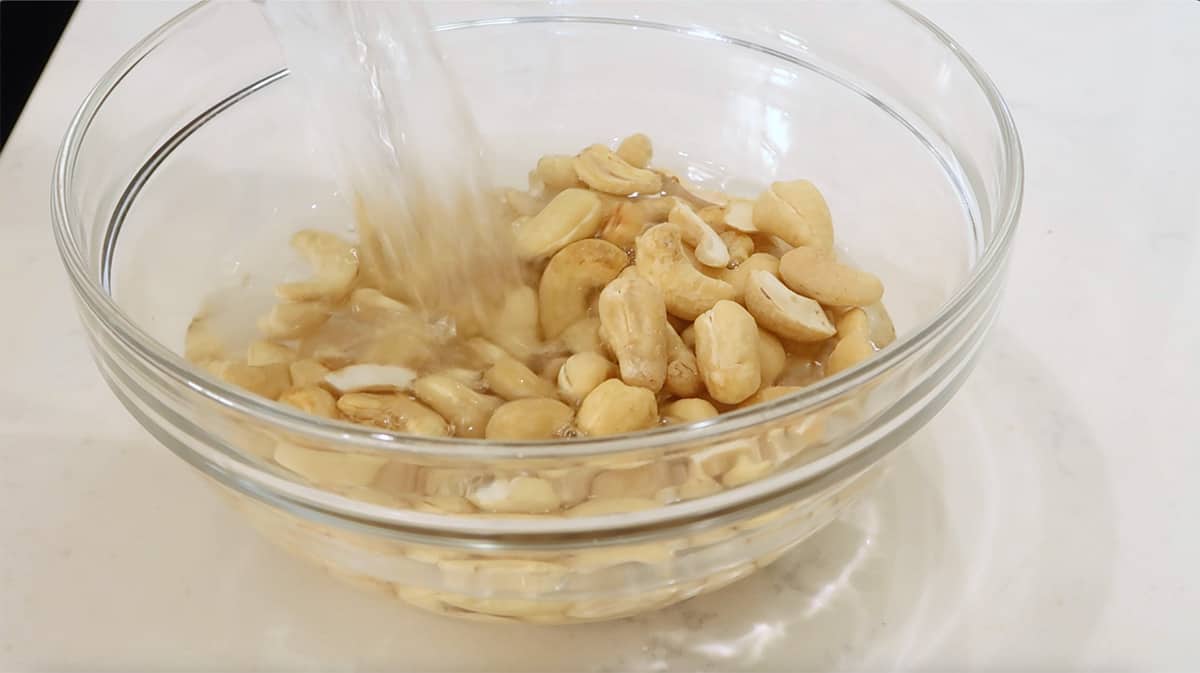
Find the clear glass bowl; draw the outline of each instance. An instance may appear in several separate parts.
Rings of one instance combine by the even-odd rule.
[[[98,366],[125,407],[163,444],[209,477],[266,535],[338,576],[438,612],[465,617],[550,623],[607,619],[660,607],[724,585],[761,567],[830,521],[870,484],[884,458],[941,408],[966,377],[996,311],[1021,199],[1022,156],[1010,115],[987,75],[950,38],[910,9],[889,3],[569,3],[437,4],[432,9],[450,64],[465,86],[493,157],[496,184],[520,185],[535,158],[641,130],[656,140],[656,162],[705,183],[746,191],[776,179],[813,178],[830,202],[840,242],[860,265],[880,274],[900,337],[873,359],[789,397],[690,426],[673,426],[635,435],[551,443],[504,444],[398,436],[363,427],[315,419],[225,385],[188,364],[179,354],[187,321],[213,289],[234,286],[252,309],[279,277],[287,235],[294,229],[352,222],[324,162],[314,158],[297,91],[258,7],[251,3],[200,3],[163,26],[120,60],[89,95],[66,133],[53,180],[54,230]],[[564,508],[587,500],[594,509],[586,517],[528,513],[518,501],[480,513],[478,490],[530,481]],[[288,470],[278,460],[281,451],[324,462],[325,471]]]

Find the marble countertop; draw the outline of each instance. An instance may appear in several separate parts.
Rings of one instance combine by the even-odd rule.
[[[435,671],[799,670],[814,669],[1183,669],[1200,663],[1200,535],[1199,441],[1190,417],[1200,406],[1200,92],[1195,83],[1200,54],[1200,4],[1120,1],[1107,3],[919,2],[919,8],[953,35],[986,67],[1008,99],[1023,137],[1027,163],[1026,200],[1003,312],[973,377],[939,417],[898,454],[888,479],[860,508],[766,571],[729,589],[647,617],[558,629],[457,623],[340,586],[260,540],[182,464],[135,424],[105,387],[90,360],[49,230],[48,189],[52,160],[69,117],[101,72],[138,38],[177,10],[173,3],[83,2],[0,158],[0,303],[6,314],[0,340],[4,374],[0,378],[0,669],[377,669]]]

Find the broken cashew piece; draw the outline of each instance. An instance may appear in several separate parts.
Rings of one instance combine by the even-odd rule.
[[[759,389],[761,382],[761,366],[759,358],[758,328],[752,315],[736,302],[723,300],[696,319],[696,357],[708,391],[712,398],[724,404],[736,404],[751,396]]]
[[[831,306],[869,306],[881,300],[884,289],[878,278],[871,274],[840,263],[830,253],[814,248],[796,248],[783,256],[780,263],[779,274],[788,287],[823,304]]]
[[[672,402],[664,407],[663,414],[667,418],[686,423],[692,423],[716,417],[720,412],[707,400],[700,398],[684,398]]]
[[[671,171],[662,168],[656,170],[662,177],[662,191],[668,195],[681,199],[699,208],[716,207],[724,207],[730,200],[723,194],[704,189],[695,185]]]
[[[239,362],[214,361],[207,364],[210,372],[222,380],[272,400],[276,399],[291,386],[289,367],[286,363],[278,363],[260,366],[254,366]]]
[[[821,341],[834,335],[835,330],[819,303],[807,297],[794,293],[776,277],[764,271],[753,271],[747,281],[744,296],[746,307],[759,323],[779,336],[801,342]]]
[[[275,449],[273,457],[276,463],[314,483],[329,486],[364,486],[369,485],[387,462],[387,458],[378,456],[326,451],[304,448],[288,443],[280,443]]]
[[[541,278],[538,291],[539,315],[543,336],[547,339],[554,339],[569,326],[587,317],[590,302],[594,294],[615,278],[630,263],[627,254],[616,245],[599,239],[586,239],[568,245],[552,257]]]
[[[653,149],[651,139],[644,134],[636,133],[621,141],[616,151],[617,155],[633,167],[643,169],[647,168],[653,156]]]
[[[684,252],[680,231],[674,224],[666,223],[653,227],[642,235],[637,242],[636,265],[638,273],[659,288],[663,295],[667,310],[673,315],[689,320],[693,320],[721,300],[732,300],[737,296],[733,286],[721,280],[709,277],[697,270],[691,263]]]
[[[507,400],[513,400],[527,398],[553,398],[556,393],[555,386],[535,373],[522,363],[512,358],[505,358],[500,360],[484,373],[484,379],[491,391]]]
[[[830,212],[823,197],[814,185],[805,179],[789,182],[776,182],[767,190],[763,192],[753,206],[753,225],[758,231],[775,236],[793,246],[810,246],[828,250],[833,247],[833,232]]]
[[[560,340],[567,350],[573,354],[592,352],[604,354],[606,349],[600,336],[600,322],[598,318],[590,317],[578,321],[564,329],[559,336]]]
[[[662,179],[659,173],[632,165],[603,145],[592,145],[582,151],[575,159],[574,164],[575,170],[580,179],[591,188],[604,193],[619,196],[628,196],[634,194],[656,194],[662,190]]]
[[[709,224],[702,219],[689,205],[680,200],[669,214],[668,221],[679,227],[683,240],[694,247],[696,259],[707,267],[724,268],[730,264],[730,253],[724,241]]]
[[[628,384],[643,387],[656,392],[662,388],[666,377],[667,361],[667,340],[665,332],[670,328],[666,321],[666,309],[661,293],[654,285],[637,276],[616,279],[608,284],[600,294],[598,308],[601,325],[601,336],[617,358],[622,378]]]
[[[304,256],[315,272],[316,278],[307,281],[288,283],[277,286],[276,295],[287,301],[338,301],[347,295],[357,276],[359,267],[358,257],[352,245],[333,233],[315,230],[303,230],[295,234],[291,240],[292,246]]]

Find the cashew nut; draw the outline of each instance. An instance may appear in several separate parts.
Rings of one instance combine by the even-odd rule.
[[[476,392],[461,382],[448,376],[434,374],[418,378],[412,385],[415,396],[421,401],[440,414],[452,427],[452,432],[458,436],[480,438],[484,436],[486,426],[493,412],[502,404],[502,400]]]
[[[692,423],[716,417],[720,412],[707,400],[700,398],[684,398],[672,402],[664,407],[663,416],[685,423]]]
[[[593,145],[583,150],[575,159],[574,166],[578,177],[591,188],[604,193],[620,196],[627,196],[635,194],[656,194],[662,190],[662,178],[658,173],[632,165],[603,145]]]
[[[662,191],[668,195],[681,199],[697,207],[702,208],[711,206],[724,207],[729,199],[723,194],[698,187],[671,171],[664,169],[655,169],[662,177]]]
[[[740,232],[750,234],[759,232],[753,223],[753,214],[754,202],[742,199],[733,199],[725,207],[723,221],[725,225]]]
[[[440,415],[409,396],[403,394],[351,393],[339,398],[337,404],[339,411],[348,418],[354,421],[404,433],[432,436],[449,436],[449,428]]]
[[[640,207],[641,201],[619,204],[616,209],[601,229],[599,235],[602,239],[619,247],[623,250],[632,250],[636,239],[646,227],[647,221],[644,208]]]
[[[311,385],[307,386],[294,388],[282,394],[278,401],[315,416],[335,419],[339,417],[335,398],[326,390],[317,386]]]
[[[784,255],[781,260],[779,272],[782,279],[790,288],[823,304],[831,306],[866,306],[877,303],[883,295],[883,287],[878,278],[871,274],[837,262],[830,253],[814,248],[797,248]]]
[[[625,433],[653,427],[658,423],[657,402],[653,392],[645,388],[627,385],[618,379],[609,379],[598,386],[585,397],[576,416],[576,426],[585,433],[594,436]]]
[[[222,380],[264,397],[274,400],[291,386],[289,367],[285,362],[260,366],[255,366],[240,362],[213,361],[207,365],[210,372]]]
[[[282,363],[289,364],[296,359],[296,351],[284,345],[268,341],[259,340],[251,343],[247,349],[246,361],[248,365],[257,366]]]
[[[665,329],[668,357],[666,373],[665,388],[669,393],[678,397],[691,397],[701,394],[704,390],[704,382],[699,370],[696,358],[692,350],[669,324]]]
[[[636,265],[639,274],[658,287],[662,293],[669,313],[691,321],[721,300],[730,300],[736,297],[735,288],[724,281],[709,277],[698,271],[688,260],[683,248],[680,231],[675,225],[668,223],[654,226],[637,240]]]
[[[575,158],[569,155],[546,155],[539,159],[535,171],[536,175],[543,183],[548,190],[555,192],[583,186],[577,174],[574,166]]]
[[[510,480],[498,478],[483,486],[474,489],[465,497],[482,511],[506,513],[543,513],[556,510],[560,507],[561,501],[550,482],[536,477],[518,476]],[[522,571],[532,564],[521,562]],[[457,563],[480,563],[469,561],[463,561]],[[564,573],[565,568],[557,566]]]
[[[274,452],[274,459],[276,463],[298,474],[313,483],[328,486],[365,486],[371,483],[389,459],[378,456],[326,451],[304,448],[288,443],[279,443]]]
[[[740,305],[730,300],[722,300],[711,309],[698,317],[695,322],[696,336],[696,354],[699,367],[709,393],[713,399],[726,404],[737,404],[756,392],[761,384],[761,366],[759,358],[758,328],[753,317]]]
[[[555,386],[539,376],[522,363],[512,358],[505,358],[498,361],[484,373],[484,379],[491,391],[508,401],[525,398],[553,398],[556,393]]]
[[[875,349],[869,338],[870,326],[867,314],[861,309],[856,308],[846,313],[837,323],[838,341],[829,355],[825,367],[826,374],[832,376],[870,358],[874,354]]]
[[[329,304],[317,301],[305,301],[276,304],[268,314],[258,321],[259,331],[269,340],[288,340],[302,337],[316,330],[328,320],[331,314]]]
[[[637,276],[616,279],[608,284],[600,294],[598,309],[601,325],[601,336],[617,358],[623,380],[629,384],[643,387],[656,392],[661,389],[665,381],[667,364],[666,310],[662,295],[654,285]]]
[[[776,277],[764,271],[753,271],[747,281],[744,297],[747,309],[764,327],[785,338],[803,342],[823,340],[833,335],[835,330],[820,305],[815,301],[791,291]]]
[[[642,133],[636,133],[622,140],[615,153],[633,167],[644,169],[649,165],[653,154],[651,139]]]
[[[720,238],[724,243],[728,251],[730,259],[730,265],[735,268],[739,266],[749,259],[755,253],[755,245],[753,239],[747,235],[736,231],[728,230],[720,234]]]
[[[484,335],[519,360],[527,360],[540,346],[538,293],[532,288],[521,284],[507,291],[502,307],[491,316],[491,322],[484,326]]]
[[[568,358],[559,371],[557,378],[559,395],[569,403],[578,404],[593,390],[600,384],[617,373],[616,367],[602,355],[594,352],[580,352]]]
[[[589,317],[578,321],[564,329],[560,335],[560,339],[567,350],[574,354],[586,352],[604,353],[606,350],[600,336],[600,318]]]
[[[301,359],[289,364],[289,369],[292,385],[299,387],[322,384],[326,375],[330,373],[330,370],[319,362],[312,359]]]
[[[516,441],[554,439],[566,436],[570,431],[574,412],[570,407],[554,399],[542,398],[527,398],[507,402],[496,409],[487,425],[485,435],[488,439]]]
[[[811,246],[828,250],[833,246],[833,233],[830,213],[825,201],[817,188],[807,180],[773,183],[769,189],[763,192],[753,206],[753,226],[761,232],[776,236],[793,246]]]
[[[690,206],[680,200],[669,214],[668,221],[678,226],[683,240],[695,248],[695,257],[704,265],[715,268],[724,268],[730,264],[730,253],[722,239],[707,222],[700,218]]]
[[[295,234],[291,239],[292,246],[304,256],[318,276],[312,280],[283,284],[276,287],[276,294],[286,301],[338,301],[348,293],[358,273],[359,263],[355,250],[349,243],[332,233],[314,230],[303,230]]]
[[[568,245],[552,257],[541,278],[538,294],[542,332],[546,339],[555,338],[570,325],[586,317],[592,296],[617,276],[630,263],[627,254],[615,245],[599,239],[586,239]]]
[[[776,336],[761,328],[758,331],[761,374],[761,386],[768,386],[773,385],[783,371],[787,361],[787,354],[781,342]]]
[[[534,260],[548,257],[572,242],[590,237],[595,234],[600,224],[602,211],[600,200],[596,194],[584,189],[568,188],[556,195],[541,211],[516,230],[516,248],[519,255],[525,260]]]
[[[416,377],[416,372],[404,367],[370,364],[359,364],[345,367],[329,373],[324,378],[324,382],[340,394],[355,392],[403,391],[410,389]]]

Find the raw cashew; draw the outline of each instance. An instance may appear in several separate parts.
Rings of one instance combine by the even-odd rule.
[[[684,398],[672,402],[664,407],[663,416],[686,423],[692,423],[716,417],[720,412],[707,400],[700,398]]]
[[[578,404],[593,390],[600,384],[617,373],[616,367],[602,355],[594,352],[583,352],[570,356],[559,371],[557,377],[559,396],[572,404]]]
[[[227,362],[217,361],[209,363],[208,368],[216,376],[222,380],[264,397],[274,400],[291,386],[289,367],[285,362],[260,366],[254,366],[239,362]]]
[[[760,364],[762,381],[760,385],[765,386],[773,385],[785,368],[787,359],[787,354],[780,340],[768,331],[760,328],[758,331]]]
[[[535,215],[544,208],[548,201],[544,199],[527,192],[515,189],[505,189],[503,195],[503,200],[505,205],[518,217],[531,217]]]
[[[354,421],[405,433],[432,436],[449,436],[449,428],[440,415],[409,396],[402,394],[349,393],[339,398],[337,404],[338,409],[348,418]]]
[[[627,385],[618,379],[609,379],[598,386],[584,398],[576,417],[576,424],[584,433],[594,436],[626,433],[653,427],[658,423],[657,402],[654,393],[645,388]]]
[[[667,367],[666,310],[661,293],[654,285],[637,276],[614,280],[600,293],[598,310],[601,323],[601,336],[617,358],[622,378],[628,384],[643,387],[656,392],[661,389],[665,380]]]
[[[704,384],[695,355],[691,349],[671,326],[667,325],[664,330],[666,335],[668,356],[666,373],[665,388],[669,393],[678,397],[691,397],[701,394],[704,390]]]
[[[755,253],[734,268],[725,270],[720,274],[720,278],[734,287],[738,297],[744,297],[746,281],[751,273],[755,271],[764,271],[773,275],[778,275],[779,259],[772,255],[765,253]]]
[[[722,475],[720,481],[728,489],[760,479],[770,472],[772,466],[769,461],[755,459],[745,454],[739,455],[733,467]]]
[[[620,196],[628,196],[634,194],[656,194],[662,190],[662,178],[658,173],[632,165],[603,145],[593,145],[583,150],[575,159],[574,166],[578,177],[591,188],[604,193]]]
[[[328,304],[316,301],[304,301],[277,304],[258,323],[259,330],[267,338],[273,340],[287,340],[302,337],[314,331],[326,322],[330,316],[330,308]]]
[[[280,396],[278,401],[315,416],[335,419],[339,417],[335,398],[326,390],[317,386],[310,385],[291,389]]]
[[[833,335],[836,331],[819,304],[811,299],[792,292],[776,277],[764,271],[755,271],[750,274],[744,295],[745,305],[760,324],[782,337],[802,342],[823,340]]]
[[[482,511],[505,513],[545,513],[559,509],[561,502],[551,483],[538,477],[518,476],[509,480],[497,478],[488,484],[474,489],[465,497]],[[528,562],[521,562],[521,567],[536,565]],[[469,560],[457,563],[471,563]]]
[[[296,351],[284,345],[268,341],[258,340],[250,344],[247,350],[246,361],[248,365],[258,366],[283,363],[289,364],[296,359]]]
[[[573,354],[592,352],[603,354],[605,350],[600,334],[600,318],[585,318],[565,328],[560,335],[560,339],[565,347]]]
[[[855,308],[844,315],[838,322],[838,341],[829,355],[825,367],[826,375],[832,376],[870,358],[876,351],[870,339],[870,326],[867,314],[861,309]]]
[[[599,235],[602,239],[619,247],[623,250],[632,250],[636,239],[646,227],[647,219],[644,208],[640,207],[641,201],[619,204],[616,209],[601,229]]]
[[[539,371],[539,375],[543,378],[552,381],[557,381],[558,375],[568,359],[566,356],[561,357],[556,357],[545,361]]]
[[[657,224],[667,222],[670,212],[678,202],[677,198],[669,196],[640,198],[631,203],[641,215],[643,222],[647,224]]]
[[[749,234],[759,232],[753,223],[753,214],[754,202],[742,199],[736,199],[730,201],[725,207],[723,221],[725,225],[740,232]]]
[[[346,367],[327,374],[324,379],[325,383],[341,394],[353,392],[362,392],[401,391],[410,389],[417,373],[409,368],[385,365],[360,364]]]
[[[574,166],[575,157],[568,155],[547,155],[538,160],[535,171],[537,176],[543,183],[548,190],[555,192],[583,186],[579,179]]]
[[[292,385],[299,387],[314,385],[322,384],[326,375],[330,373],[330,370],[319,362],[312,359],[301,359],[289,364],[289,369]]]
[[[805,179],[789,182],[774,182],[767,191],[763,192],[753,206],[753,226],[761,232],[776,236],[793,246],[810,246],[827,250],[833,247],[833,234],[831,218],[826,202],[815,185]]]
[[[494,365],[503,360],[511,359],[513,356],[501,347],[490,341],[481,337],[473,337],[467,341],[467,347],[480,361],[488,365]]]
[[[350,312],[356,319],[371,322],[385,322],[397,319],[411,321],[423,320],[408,305],[392,298],[373,288],[360,288],[353,291],[350,296],[349,305]]]
[[[683,240],[695,248],[695,258],[708,267],[723,268],[730,264],[730,253],[722,239],[709,224],[699,217],[692,208],[683,201],[679,201],[669,214],[668,221],[679,228]]]
[[[274,452],[275,462],[314,483],[327,486],[365,486],[371,483],[389,459],[380,456],[345,453],[304,448],[288,443],[279,443]]]
[[[314,230],[303,230],[295,234],[291,239],[292,246],[302,254],[313,268],[317,277],[311,280],[278,285],[275,293],[281,298],[288,301],[338,301],[347,295],[358,273],[359,263],[357,255],[351,244],[332,233]]]
[[[644,169],[649,165],[653,154],[652,144],[649,137],[640,133],[636,133],[622,140],[615,153],[633,167]]]
[[[526,398],[505,403],[496,409],[487,425],[485,435],[489,439],[514,441],[552,439],[564,437],[569,433],[574,413],[570,407],[554,399],[542,398]]]
[[[755,246],[753,239],[749,235],[734,231],[726,231],[720,234],[720,238],[724,243],[729,253],[730,261],[730,265],[736,268],[746,261],[754,254]]]
[[[548,257],[572,242],[590,237],[596,233],[601,219],[601,203],[597,195],[585,189],[569,188],[559,193],[535,216],[520,226],[516,232],[516,246],[518,253],[523,259],[532,260]]]
[[[730,300],[736,298],[736,292],[730,284],[703,274],[692,265],[684,253],[680,231],[675,225],[668,223],[655,226],[643,234],[637,241],[636,265],[639,274],[655,285],[662,292],[668,312],[690,321],[722,300]]]
[[[882,284],[874,275],[837,262],[832,254],[815,248],[796,248],[785,255],[781,260],[779,273],[782,279],[790,288],[823,304],[831,306],[867,306],[879,302],[884,290]]]
[[[540,346],[538,293],[531,287],[520,285],[509,290],[500,309],[491,316],[491,322],[484,327],[484,335],[513,356],[523,361],[528,359]]]
[[[726,404],[737,404],[757,392],[761,382],[761,366],[759,358],[758,329],[754,319],[742,306],[732,301],[723,300],[696,319],[696,354],[699,367],[709,393],[713,399]]]
[[[505,358],[500,360],[484,373],[484,379],[491,391],[508,401],[526,398],[553,398],[557,394],[554,385],[539,376],[522,363],[512,358]]]
[[[630,263],[627,254],[615,245],[599,239],[586,239],[570,244],[553,256],[542,275],[538,291],[539,313],[543,335],[547,339],[554,339],[568,326],[586,317],[592,296],[617,276]]]
[[[435,374],[419,378],[413,384],[413,392],[417,398],[437,412],[451,425],[454,434],[465,437],[480,438],[484,436],[486,426],[492,414],[502,403],[500,399],[478,393],[459,381],[448,376]]]

